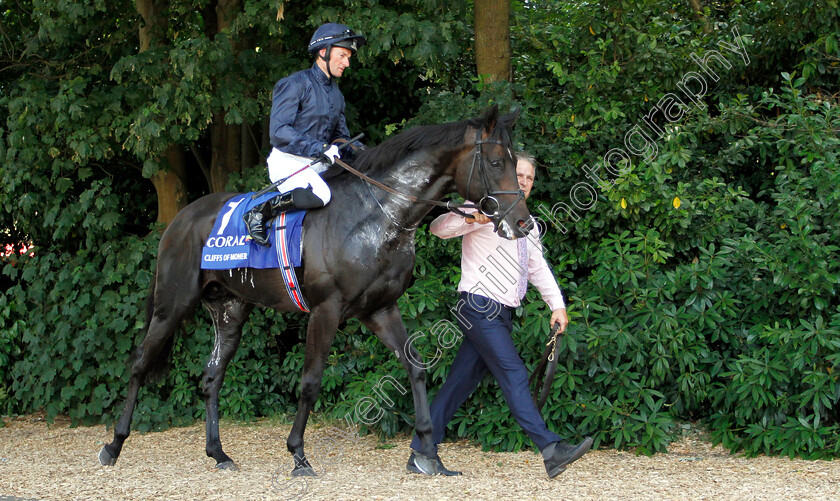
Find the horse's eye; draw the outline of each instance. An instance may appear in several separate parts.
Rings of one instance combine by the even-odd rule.
[[[495,161],[491,161],[491,166],[496,169],[502,168],[501,167],[502,165],[502,161],[500,160],[493,160]]]

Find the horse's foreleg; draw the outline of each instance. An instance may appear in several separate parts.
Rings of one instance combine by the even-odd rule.
[[[230,457],[225,454],[222,448],[219,431],[219,393],[224,380],[226,367],[235,354],[241,338],[242,327],[253,307],[233,297],[207,300],[202,303],[212,317],[215,333],[215,340],[213,350],[204,371],[203,384],[206,406],[206,455],[216,460],[216,467],[220,469],[236,469],[236,465]]]
[[[414,364],[410,360],[420,360],[420,356],[414,347],[407,343],[408,337],[398,307],[394,306],[381,310],[362,320],[365,325],[396,355],[405,368],[408,374],[413,395],[415,411],[415,429],[421,444],[421,450],[416,453],[416,461],[421,464],[421,471],[437,473],[437,456],[432,437],[432,424],[426,388],[426,376],[425,369]],[[407,355],[406,349],[410,351],[410,359]]]
[[[307,329],[304,367],[300,386],[301,390],[299,404],[294,423],[287,440],[287,448],[293,455],[295,465],[291,476],[317,476],[305,456],[303,439],[307,421],[312,408],[319,394],[324,367],[339,323],[337,310],[334,306],[322,304],[311,311]]]

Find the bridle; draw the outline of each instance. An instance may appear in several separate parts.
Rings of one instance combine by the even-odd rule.
[[[519,201],[525,199],[525,195],[523,189],[515,190],[502,190],[492,191],[490,187],[487,171],[486,161],[481,152],[481,145],[486,144],[495,144],[502,146],[502,141],[489,139],[481,139],[481,129],[476,129],[475,150],[471,167],[467,183],[467,198],[469,198],[473,175],[477,164],[479,167],[478,172],[483,186],[484,194],[478,203],[476,208],[487,217],[492,218],[498,215],[501,208],[501,204],[495,196],[498,195],[517,195],[517,199],[513,201],[497,219],[500,221],[505,218]],[[498,230],[498,223],[494,221],[495,230]],[[466,217],[464,213],[460,211],[453,211],[458,213]],[[508,149],[508,155],[512,156]]]
[[[491,191],[487,169],[486,160],[482,154],[481,147],[485,144],[496,144],[502,146],[502,140],[481,139],[481,128],[476,130],[475,149],[466,188],[468,197],[472,182],[472,178],[477,166],[479,175],[483,186],[484,194],[477,204],[454,204],[450,201],[443,202],[436,200],[424,199],[411,195],[407,195],[370,177],[337,158],[334,162],[346,170],[367,182],[391,194],[413,203],[423,203],[443,207],[464,217],[472,217],[467,213],[461,209],[476,209],[489,218],[497,217],[502,207],[496,196],[513,194],[518,198],[510,204],[498,218],[499,221],[503,220],[519,201],[525,199],[524,191],[520,189],[516,191],[504,190]],[[403,229],[407,229],[394,220],[393,216],[387,213],[377,199],[377,204],[384,214],[396,225]],[[497,231],[499,223],[494,220],[494,230]]]

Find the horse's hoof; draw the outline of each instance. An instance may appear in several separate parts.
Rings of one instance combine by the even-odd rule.
[[[236,465],[233,461],[234,460],[229,460],[219,463],[217,463],[215,467],[216,468],[220,470],[224,470],[237,471],[238,467]]]
[[[316,477],[318,476],[314,469],[310,467],[297,467],[292,470],[291,475],[293,477],[299,477],[303,476]]]
[[[429,458],[419,453],[413,453],[413,462],[417,469],[417,472],[432,476],[438,475],[441,471],[438,471],[438,463],[436,458]]]
[[[104,446],[99,453],[98,458],[101,465],[106,466],[114,466],[118,458],[111,456]]]

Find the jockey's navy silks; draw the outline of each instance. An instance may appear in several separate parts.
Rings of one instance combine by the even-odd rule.
[[[345,101],[334,79],[329,78],[316,64],[307,70],[300,71],[278,81],[274,88],[270,125],[271,129],[270,133],[272,146],[284,152],[298,156],[315,157],[321,154],[325,145],[338,138],[346,139],[350,138],[344,115]]]

